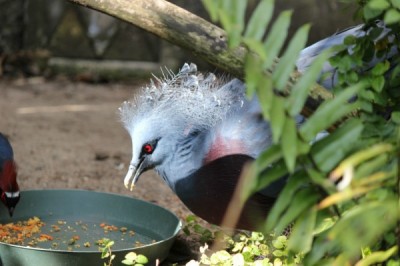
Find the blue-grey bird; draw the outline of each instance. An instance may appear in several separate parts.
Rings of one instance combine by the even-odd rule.
[[[245,96],[245,85],[239,80],[224,76],[218,77],[212,74],[204,75],[198,72],[194,64],[185,64],[177,75],[170,73],[162,79],[156,79],[131,101],[123,103],[120,109],[121,119],[132,140],[132,159],[124,182],[126,187],[133,188],[142,173],[153,168],[192,212],[211,223],[220,224],[233,194],[244,164],[253,160],[272,143],[270,125],[262,119],[260,106],[256,96],[249,100]],[[284,178],[252,196],[246,203],[236,228],[255,230],[261,220],[265,218],[285,182]],[[351,35],[359,36],[365,34],[360,25],[323,40],[303,50],[297,63],[298,71],[303,72],[321,51],[334,45],[341,44],[346,36]],[[335,72],[327,62],[322,72],[330,72],[330,76],[322,82],[325,87],[332,88],[336,81]],[[305,120],[302,116],[298,116],[298,124]]]
[[[11,217],[13,213],[15,208],[20,198],[19,187],[17,183],[17,169],[16,164],[14,160],[13,150],[9,141],[4,135],[0,133],[0,198],[3,203],[7,208]]]

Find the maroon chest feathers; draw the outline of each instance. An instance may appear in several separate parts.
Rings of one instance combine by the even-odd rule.
[[[3,162],[3,163],[0,174],[0,187],[2,191],[9,192],[15,192],[19,190],[19,189],[16,178],[17,178],[17,174],[16,165],[14,161],[12,160],[7,160]]]
[[[207,164],[218,159],[229,155],[240,154],[247,154],[247,150],[244,144],[241,140],[237,139],[226,139],[221,136],[222,135],[217,135],[211,144],[209,150],[205,156],[203,162],[203,164]]]
[[[189,176],[177,182],[175,186],[176,193],[185,205],[195,214],[211,223],[220,224],[225,214],[230,201],[236,188],[237,183],[241,174],[244,164],[250,162],[254,159],[245,155],[229,155],[212,161],[205,165]],[[264,220],[266,214],[271,207],[275,199],[256,193],[245,204],[244,210],[241,214],[237,227],[242,229],[255,230],[260,221]]]

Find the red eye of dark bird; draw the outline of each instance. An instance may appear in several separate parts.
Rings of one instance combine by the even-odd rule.
[[[151,154],[153,151],[154,150],[152,145],[150,144],[145,144],[143,147],[143,152],[147,154]]]

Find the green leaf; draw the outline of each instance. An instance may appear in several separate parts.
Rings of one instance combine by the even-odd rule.
[[[383,232],[389,230],[393,230],[399,215],[398,199],[395,197],[382,201],[366,202],[368,203],[361,204],[347,211],[339,221],[333,226],[328,235],[329,239],[334,239],[340,246],[343,253],[350,257],[356,256],[359,254],[360,248],[372,245],[377,238],[382,236]]]
[[[376,157],[369,160],[368,163],[361,164],[356,170],[354,174],[355,183],[356,183],[363,182],[363,183],[369,181],[364,178],[378,171],[383,167],[388,165],[388,156],[390,156],[386,153],[382,154],[377,156]],[[358,182],[357,181],[357,179],[363,178],[362,180],[358,180],[360,182]]]
[[[259,66],[260,64],[260,59],[252,54],[248,54],[245,59],[245,75],[246,89],[246,93],[248,98],[252,98],[257,89],[259,85],[259,81],[263,75],[261,71]],[[261,86],[260,91],[261,91],[265,90],[263,86]],[[265,86],[268,85],[266,83]]]
[[[224,11],[231,12],[230,17],[231,22],[230,23],[232,24],[229,31],[227,29],[228,33],[228,46],[232,48],[233,47],[235,47],[239,45],[241,41],[242,35],[241,35],[244,28],[245,14],[246,9],[247,1],[239,0],[233,0],[229,1],[224,1],[224,5],[229,5],[223,9],[226,10]],[[229,3],[226,2],[231,2]]]
[[[306,24],[299,28],[290,42],[284,54],[280,60],[273,74],[273,78],[275,82],[277,90],[283,90],[286,86],[289,78],[295,68],[296,63],[300,52],[304,47],[306,43],[310,26],[311,25]]]
[[[364,6],[363,10],[363,14],[366,20],[371,20],[377,17],[383,12],[382,10],[372,9],[367,5],[365,6]]]
[[[274,7],[274,0],[261,0],[252,15],[248,23],[244,36],[245,38],[249,38],[254,39],[258,41],[260,41],[264,35],[266,29],[269,23],[273,13]],[[245,2],[247,1],[242,1]]]
[[[356,71],[351,71],[346,74],[346,81],[348,84],[352,84],[356,83],[359,79],[358,75]]]
[[[284,249],[287,245],[287,240],[286,236],[278,236],[280,237],[276,237],[278,238],[272,241],[273,248],[274,247],[276,249]]]
[[[392,112],[391,116],[391,120],[397,124],[400,124],[400,111],[394,111],[396,112]]]
[[[280,218],[278,223],[276,227],[275,227],[277,232],[282,232],[287,226],[301,215],[306,210],[312,206],[316,203],[319,197],[315,190],[308,187],[301,189],[295,193],[291,203],[289,204],[288,208]]]
[[[357,37],[356,39],[356,37],[352,35],[347,35],[349,36],[346,36],[343,42],[346,46],[347,44],[347,46],[356,44]]]
[[[135,265],[135,262],[132,261],[127,259],[123,259],[125,260],[122,260],[122,264],[127,265]]]
[[[269,167],[275,162],[282,158],[282,152],[279,145],[276,144],[271,146],[266,150],[260,154],[258,158],[256,160],[257,169],[259,173]]]
[[[376,94],[374,91],[370,90],[365,90],[363,91],[359,93],[361,94],[359,94],[361,98],[369,101],[370,102],[375,102],[375,98]]]
[[[228,37],[229,36],[229,32],[231,32],[233,27],[233,25],[230,17],[229,14],[222,9],[218,9],[218,16],[223,28],[224,28],[227,33]],[[230,1],[225,1],[228,2]]]
[[[310,141],[320,132],[327,129],[327,128],[347,114],[358,107],[360,105],[357,101],[353,103],[348,103],[349,99],[354,96],[366,86],[366,82],[360,82],[355,85],[349,87],[341,92],[333,99],[325,101],[309,119],[302,125],[300,129],[300,133],[305,141]]]
[[[385,84],[385,77],[383,76],[376,76],[371,79],[371,85],[373,89],[377,92],[381,92]]]
[[[266,38],[264,42],[265,51],[267,51],[267,59],[263,65],[263,69],[269,69],[272,65],[274,61],[278,56],[281,49],[285,41],[290,23],[292,11],[283,11],[278,17],[275,22],[272,26],[271,30]]]
[[[139,254],[138,256],[137,254],[136,262],[140,264],[147,264],[148,262],[148,260],[146,256]]]
[[[271,184],[272,182],[276,181],[281,178],[288,175],[288,171],[286,165],[283,160],[278,162],[271,167],[262,172],[258,175],[258,180],[257,178],[258,184],[253,188],[255,189],[251,192],[255,192],[265,188]]]
[[[188,215],[185,220],[187,224],[188,223],[192,223],[196,221],[196,216],[192,215]]]
[[[230,1],[232,4],[233,10],[233,20],[236,25],[238,25],[238,28],[241,29],[240,33],[242,33],[243,27],[244,29],[245,19],[245,13],[247,6],[247,1],[239,0],[232,0]]]
[[[396,8],[400,9],[400,0],[391,0],[392,5]]]
[[[125,255],[125,259],[132,261],[135,261],[137,257],[137,254],[134,252],[130,252]]]
[[[111,248],[115,243],[115,242],[111,240],[107,242],[105,246],[107,248]]]
[[[107,250],[103,250],[101,256],[102,259],[108,258],[110,255],[110,254]]]
[[[324,174],[324,173],[311,168],[310,168],[306,170],[309,177],[312,182],[313,183],[321,187],[327,191],[331,191],[336,190],[336,188],[330,180],[326,178],[326,174]]]
[[[334,265],[333,263],[333,259],[328,256],[325,256],[330,252],[335,251],[337,250],[335,246],[333,241],[329,241],[325,235],[325,233],[316,236],[314,241],[313,248],[306,256],[303,262],[303,265]]]
[[[400,20],[400,12],[393,8],[392,8],[385,13],[384,18],[384,22],[388,25],[398,23]]]
[[[349,201],[350,200],[366,195],[372,192],[373,192],[373,190],[377,189],[377,186],[359,186],[352,189],[348,189],[340,188],[338,192],[331,194],[318,203],[318,209],[322,209],[330,207],[335,205],[339,205]]]
[[[377,63],[372,69],[371,72],[372,75],[377,76],[384,75],[386,71],[390,68],[390,64],[388,60],[385,60],[385,61]]]
[[[292,118],[286,118],[283,130],[285,132],[282,136],[281,145],[284,159],[286,163],[288,169],[291,173],[294,171],[297,154],[297,130],[295,120]]]
[[[332,133],[324,138],[316,142],[312,147],[310,152],[314,162],[321,171],[327,172],[329,171],[340,162],[353,147],[353,146],[357,141],[360,137],[364,127],[361,120],[353,118],[348,121],[343,125]]]
[[[326,50],[319,55],[313,62],[304,74],[303,74],[299,80],[292,88],[291,94],[286,104],[286,108],[291,116],[294,116],[300,113],[307,99],[309,91],[310,91],[313,85],[316,81],[321,72],[322,67],[329,57],[330,55],[330,51]]]
[[[267,56],[267,55],[266,51],[265,51],[262,43],[256,40],[249,38],[244,38],[243,41],[249,49],[251,51],[255,53],[260,57],[262,61],[266,60]]]
[[[341,177],[349,167],[354,168],[366,161],[376,157],[376,156],[393,151],[394,146],[390,143],[378,142],[373,145],[358,151],[354,153],[341,162],[338,167],[335,168],[330,174],[331,177]]]
[[[246,4],[246,1],[234,0],[230,1],[219,1],[220,7],[217,11],[217,14],[222,25],[225,30],[226,30],[228,38],[228,47],[234,47],[240,44],[241,40],[241,33],[243,29],[244,23],[244,16]]]
[[[276,201],[267,218],[267,222],[266,226],[268,231],[272,230],[277,224],[280,218],[291,203],[295,193],[297,192],[300,187],[302,187],[307,180],[307,175],[303,173],[296,173],[290,178],[288,180],[285,186],[281,192],[280,192],[279,196]]]
[[[228,32],[228,47],[231,48],[237,47],[240,43],[241,41],[241,37],[240,32],[234,29]]]
[[[218,5],[218,1],[212,0],[202,0],[202,2],[212,21],[215,22],[218,20],[218,9],[219,9]]]
[[[281,97],[275,96],[274,96],[270,113],[270,121],[271,129],[272,133],[273,143],[277,143],[280,139],[286,119],[284,106],[285,102]]]
[[[395,255],[398,250],[398,246],[394,246],[388,250],[384,251],[379,251],[373,252],[358,262],[357,262],[356,266],[361,266],[378,265],[381,263],[387,262],[387,261],[391,256]]]
[[[377,10],[384,10],[390,7],[390,3],[386,0],[373,0],[369,1],[368,4],[367,4],[369,8]]]
[[[307,154],[310,150],[311,146],[310,143],[304,141],[300,139],[298,139],[297,144],[297,154],[300,155]]]
[[[369,33],[370,34],[368,34],[370,38],[374,40],[378,38],[382,33],[384,29],[385,28],[379,27],[374,27],[376,28],[372,28]]]
[[[288,241],[288,249],[296,253],[307,253],[311,250],[313,241],[313,232],[316,222],[317,213],[316,208],[310,208],[310,209],[301,214],[295,223],[291,232],[290,237]]]
[[[261,107],[263,116],[266,120],[270,120],[271,116],[271,111],[273,99],[275,98],[272,86],[272,80],[267,77],[263,76],[260,79],[259,85],[257,90],[260,103],[261,103]]]

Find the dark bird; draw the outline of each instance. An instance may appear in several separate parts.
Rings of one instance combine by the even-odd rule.
[[[273,142],[269,123],[263,120],[259,103],[256,95],[251,99],[245,98],[245,86],[240,80],[222,76],[218,77],[212,74],[205,75],[198,73],[195,64],[185,64],[177,75],[168,72],[168,76],[153,82],[131,101],[123,103],[120,109],[121,120],[131,137],[133,154],[129,169],[124,181],[126,187],[133,187],[142,173],[150,169],[154,169],[192,212],[211,223],[220,224],[230,201],[245,163],[253,160]],[[237,228],[254,230],[267,214],[285,183],[283,178],[254,195],[245,203]],[[297,63],[298,71],[304,72],[317,55],[323,50],[334,45],[341,44],[346,36],[351,35],[360,36],[365,34],[361,25],[323,40],[303,50]],[[322,82],[327,89],[332,88],[336,81],[334,69],[327,62],[322,71],[331,75]],[[298,116],[297,122],[302,123],[304,117]]]
[[[15,208],[20,198],[19,187],[17,183],[17,169],[13,154],[13,150],[9,141],[4,135],[0,133],[0,186],[1,200],[8,210],[11,217],[13,213]]]

